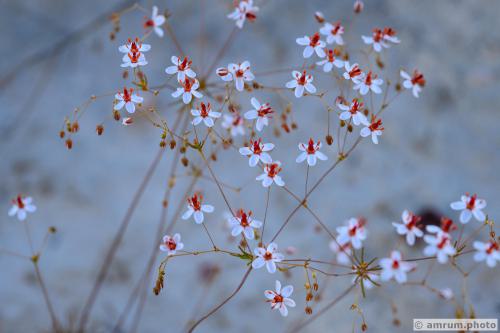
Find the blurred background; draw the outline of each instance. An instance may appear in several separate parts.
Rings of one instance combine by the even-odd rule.
[[[367,1],[364,11],[353,20],[352,1],[255,1],[261,8],[256,23],[244,25],[217,66],[236,61],[250,60],[255,73],[303,65],[302,48],[295,44],[295,38],[319,30],[312,14],[319,9],[329,21],[341,20],[346,27],[345,40],[353,54],[362,47],[361,34],[368,35],[373,27],[395,27],[402,42],[384,53],[385,76],[396,80],[400,68],[422,70],[428,82],[419,100],[407,93],[397,98],[384,115],[385,131],[377,147],[367,140],[311,195],[310,206],[332,230],[351,216],[367,216],[369,235],[366,245],[369,257],[385,257],[399,242],[390,222],[399,220],[403,209],[459,217],[448,206],[465,192],[477,193],[489,203],[486,212],[494,219],[500,216],[499,136],[500,42],[498,15],[500,1],[409,1],[389,0]],[[127,6],[124,1],[4,0],[0,1],[1,73],[0,170],[0,248],[28,255],[29,250],[21,222],[7,216],[10,200],[19,193],[32,195],[39,211],[28,217],[35,245],[39,247],[49,225],[57,227],[39,262],[57,313],[64,326],[73,322],[90,290],[107,249],[144,174],[157,152],[160,133],[143,119],[126,128],[111,120],[112,96],[97,99],[86,111],[70,152],[58,136],[64,118],[91,96],[114,93],[124,85],[117,48],[126,38],[142,35],[145,12],[136,11],[123,15],[117,40],[108,39],[113,27],[108,18],[113,10]],[[246,269],[240,260],[218,254],[176,259],[167,265],[165,287],[159,297],[150,293],[155,277],[150,278],[146,303],[138,332],[183,331],[187,322],[202,315],[227,296],[237,285]],[[135,212],[92,313],[90,331],[110,332],[145,266],[152,245],[159,235],[155,234],[173,153],[167,150]],[[281,273],[270,275],[262,269],[252,272],[247,283],[233,300],[200,326],[200,332],[227,332],[283,331],[305,318],[304,272],[296,270],[287,278]],[[353,293],[303,331],[360,331],[360,316],[348,307],[358,300],[371,332],[410,332],[413,318],[454,317],[455,307],[422,288],[394,286],[391,282],[378,290],[369,290],[367,299],[358,299]],[[208,67],[235,24],[225,17],[231,10],[231,1],[207,0],[203,1],[139,1],[148,10],[154,5],[171,13],[170,23],[182,46],[200,68]],[[0,253],[0,332],[42,332],[50,330],[49,318],[30,262]],[[296,145],[312,136],[324,139],[326,115],[318,100],[293,98],[292,92],[281,92],[292,103],[298,130],[275,139],[268,127],[263,140],[278,143],[273,156],[284,163],[283,177],[292,191],[303,193],[305,166],[295,164]],[[239,193],[227,189],[232,206],[249,208],[262,220],[267,192],[253,179],[258,175],[235,150],[220,153],[213,167],[222,182],[244,189]],[[281,250],[291,245],[298,250],[294,257],[332,258],[327,233],[318,231],[310,214],[301,209],[277,240]],[[498,272],[480,264],[467,280],[469,297],[478,318],[497,318],[500,312]],[[220,248],[236,248],[224,223],[226,207],[214,183],[202,179],[196,186],[217,209],[205,220]],[[151,83],[165,82],[164,68],[170,65],[170,56],[178,53],[169,38],[149,37],[152,47],[145,70]],[[293,297],[298,305],[285,320],[265,304],[262,291],[273,288],[275,278],[295,286]],[[287,193],[273,188],[268,219],[268,237],[276,231],[296,203]],[[190,221],[178,221],[174,231],[181,233],[186,250],[202,250],[210,247],[204,230]],[[434,267],[428,283],[435,288],[451,287],[461,302],[462,277],[449,266]],[[175,111],[168,89],[155,97],[145,94],[145,106],[156,105],[165,118],[174,119]],[[328,285],[323,302],[311,304],[315,312],[349,285],[350,278],[327,281],[319,275],[320,286]],[[190,179],[181,166],[171,204],[177,206]],[[291,77],[289,71],[256,79],[264,85],[282,87]],[[257,97],[281,110],[284,102],[273,93],[259,92]],[[330,161],[311,169],[311,183],[329,167]],[[317,79],[318,90],[335,89],[335,82]],[[422,243],[413,250],[401,247],[408,258],[420,256]],[[250,93],[240,94],[242,110],[250,109]],[[393,326],[392,301],[396,306],[400,327]],[[95,135],[95,125],[103,123],[106,128],[102,137]],[[425,263],[414,274],[417,280],[427,271]],[[331,159],[335,158],[334,146],[323,149]],[[333,91],[326,99],[331,106],[336,95]],[[474,266],[468,259],[463,260],[466,268]],[[217,276],[211,283],[210,276],[215,270]],[[194,164],[201,162],[188,154]],[[465,229],[472,231],[474,220]]]

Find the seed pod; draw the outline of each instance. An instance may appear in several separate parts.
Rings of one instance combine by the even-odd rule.
[[[401,91],[402,88],[400,83],[398,83],[400,82],[396,83],[395,88],[396,91]]]
[[[180,153],[184,154],[186,151],[186,146],[181,146],[179,150],[180,152]]]
[[[324,16],[322,12],[316,11],[314,15],[315,18],[318,23],[324,23],[325,21],[325,20]]]
[[[356,0],[358,1],[355,1],[354,6],[354,13],[358,14],[362,12],[364,7],[364,3],[360,0]]]
[[[176,142],[173,138],[170,142],[170,149],[171,149],[173,150],[176,146]]]
[[[166,141],[165,140],[161,140],[159,145],[161,148],[165,148],[166,146]]]
[[[318,292],[319,286],[317,282],[314,282],[313,284],[313,288],[316,292],[317,290]]]
[[[71,150],[73,146],[73,141],[71,139],[67,139],[65,142],[66,146],[69,150]]]
[[[50,228],[49,226],[48,232],[53,234],[57,232],[57,231],[56,227],[52,226]]]
[[[361,326],[361,330],[364,332],[367,331],[368,327],[366,323],[364,321]]]
[[[65,137],[65,131],[62,130],[59,132],[59,136],[61,139]]]
[[[313,298],[313,294],[309,292],[309,293],[306,294],[306,302],[308,302],[312,300]]]
[[[96,126],[96,131],[97,135],[101,136],[103,133],[104,128],[102,124],[100,124]]]
[[[344,127],[346,124],[344,120],[340,120],[340,127]]]
[[[181,160],[182,163],[184,167],[187,167],[189,163],[189,160],[184,156]]]
[[[113,116],[114,120],[119,121],[121,119],[121,115],[120,115],[119,111],[115,110],[113,112]]]
[[[217,161],[217,157],[215,153],[212,153],[210,157],[212,161],[215,161],[213,162]]]
[[[333,136],[331,135],[327,135],[326,138],[326,142],[328,145],[332,145],[334,141]]]
[[[296,130],[298,127],[296,123],[294,122],[292,122],[291,125],[292,130]]]
[[[313,312],[311,307],[307,306],[305,309],[305,313],[309,315],[313,314],[311,313]]]
[[[350,123],[347,127],[348,132],[352,132],[353,131],[353,127]]]

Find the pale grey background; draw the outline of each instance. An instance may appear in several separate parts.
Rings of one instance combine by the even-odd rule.
[[[378,147],[366,142],[312,195],[311,206],[332,229],[350,216],[368,216],[370,235],[366,247],[375,256],[385,256],[396,241],[390,222],[398,219],[403,208],[415,210],[431,206],[455,218],[447,205],[466,191],[476,192],[488,201],[488,214],[499,218],[499,111],[500,41],[498,17],[499,1],[367,1],[365,11],[349,30],[349,39],[361,45],[359,36],[375,26],[392,25],[399,33],[402,43],[388,52],[393,74],[401,67],[422,69],[429,83],[417,101],[408,94],[397,99],[383,120],[386,130]],[[21,223],[7,217],[10,199],[19,192],[31,194],[40,210],[30,219],[35,243],[39,244],[48,225],[56,225],[59,231],[51,240],[40,263],[58,314],[67,324],[69,314],[79,309],[90,288],[103,255],[146,168],[156,153],[159,133],[142,121],[127,129],[107,121],[104,137],[95,136],[94,126],[110,116],[111,99],[102,99],[91,106],[81,123],[74,150],[69,153],[57,136],[64,116],[92,94],[111,92],[122,86],[117,48],[121,40],[140,32],[143,13],[125,15],[117,42],[109,42],[110,23],[88,35],[59,53],[52,66],[49,59],[22,72],[1,94],[0,191],[0,247],[24,253],[28,250]],[[268,1],[259,14],[258,23],[246,26],[220,64],[248,58],[256,72],[302,64],[301,50],[294,42],[295,38],[318,28],[311,16],[318,8],[331,20],[351,17],[352,1]],[[49,46],[111,8],[119,1],[23,1],[1,1],[0,20],[1,51],[0,74],[8,71],[22,59]],[[179,331],[192,314],[202,292],[197,272],[201,262],[218,263],[223,273],[206,295],[197,318],[234,289],[245,267],[236,259],[212,256],[173,261],[167,272],[166,288],[160,297],[149,296],[139,332]],[[106,332],[111,328],[143,266],[154,238],[171,153],[164,159],[137,210],[93,313],[94,330]],[[263,302],[262,291],[273,286],[276,277],[261,270],[253,272],[246,286],[234,300],[199,328],[201,332],[235,331],[252,332],[262,329],[278,332],[303,316],[303,273],[297,271],[288,281],[296,286],[294,297],[298,304],[285,321]],[[0,332],[41,332],[49,327],[48,317],[30,263],[0,254]],[[371,332],[410,331],[413,317],[453,317],[453,308],[423,289],[390,287],[382,291],[371,291],[363,306]],[[210,62],[234,24],[225,18],[229,1],[206,0],[206,58],[202,63],[197,47],[200,16],[199,1],[161,1],[154,3],[173,12],[172,25],[183,46],[200,65]],[[324,137],[324,113],[313,103],[306,106],[285,93],[294,103],[300,131],[279,141],[275,156],[288,165],[283,177],[294,191],[302,193],[304,165],[295,165],[296,143],[312,134]],[[242,196],[231,194],[232,205],[251,208],[262,217],[266,193],[253,179],[257,171],[248,169],[244,160],[231,150],[214,165],[223,182],[246,186]],[[312,217],[301,210],[278,240],[280,247],[296,246],[300,255],[329,259],[328,236],[314,233]],[[498,271],[481,265],[469,280],[470,295],[479,317],[499,317]],[[354,319],[359,332],[359,318],[348,309],[354,298],[351,296],[305,331],[350,331]],[[163,81],[163,70],[175,50],[168,39],[153,37],[147,72],[154,83]],[[212,182],[201,182],[207,198],[217,208],[207,221],[218,242],[229,248],[222,219],[225,206]],[[276,230],[295,203],[283,192],[273,190],[268,232]],[[187,249],[207,248],[206,235],[190,221],[179,223],[175,231],[181,232]],[[451,286],[458,294],[461,282],[455,272],[441,268],[433,273],[430,283],[437,288]],[[398,330],[391,325],[390,297],[396,301],[403,326]],[[288,73],[261,79],[270,85],[281,86],[290,78]],[[166,91],[156,100],[146,100],[163,107],[172,100]],[[350,282],[331,283],[327,300]],[[314,170],[313,179],[330,164],[324,162]],[[243,97],[242,104],[249,108],[249,97]],[[41,76],[44,82],[35,87]]]

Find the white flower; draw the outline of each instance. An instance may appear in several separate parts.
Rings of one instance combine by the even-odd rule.
[[[117,102],[114,107],[114,110],[120,110],[125,106],[126,111],[131,114],[135,112],[135,103],[141,103],[143,102],[143,98],[133,93],[134,89],[132,88],[128,89],[125,87],[122,94],[122,92],[115,94],[115,99]]]
[[[337,227],[336,229],[339,234],[337,237],[337,240],[341,246],[347,243],[351,243],[354,249],[360,249],[362,246],[362,242],[366,239],[367,235],[366,228],[365,229],[366,220],[362,218],[350,218],[347,222],[346,226]]]
[[[388,281],[394,278],[399,284],[406,282],[408,277],[405,275],[416,267],[414,264],[408,262],[402,261],[402,257],[400,251],[392,251],[390,258],[384,258],[379,261],[379,265],[381,266],[382,270],[380,277],[382,281]]]
[[[162,244],[159,247],[161,251],[166,252],[167,252],[168,256],[174,255],[178,251],[182,250],[184,248],[184,244],[181,241],[181,237],[179,233],[177,233],[172,237],[168,235],[165,235],[162,240]]]
[[[219,77],[224,81],[228,82],[234,80],[235,82],[236,89],[241,92],[244,88],[244,81],[253,81],[255,77],[254,76],[250,69],[250,61],[245,61],[238,64],[230,63],[227,68],[218,68],[216,72]]]
[[[147,29],[152,28],[156,34],[160,37],[163,37],[164,33],[163,29],[160,27],[165,23],[166,19],[164,15],[158,14],[158,10],[157,6],[153,6],[151,19],[149,19],[144,23],[144,27]]]
[[[255,179],[258,181],[262,181],[262,185],[265,187],[269,187],[274,182],[276,185],[281,187],[285,185],[285,183],[282,179],[278,174],[282,169],[281,166],[281,162],[277,161],[276,161],[269,164],[265,164],[264,171],[264,173],[260,175]]]
[[[265,296],[271,304],[271,309],[276,310],[274,309],[279,309],[281,315],[285,317],[288,315],[288,311],[287,307],[295,307],[296,305],[295,301],[289,298],[293,292],[293,286],[289,285],[282,288],[280,281],[276,280],[275,285],[275,291],[271,290],[265,290],[264,294]]]
[[[400,74],[403,79],[404,79],[403,84],[403,86],[407,89],[411,89],[414,97],[418,98],[420,93],[426,82],[424,77],[423,74],[416,70],[413,72],[413,76],[412,77],[407,73],[401,69]]]
[[[252,22],[257,18],[255,13],[259,10],[257,6],[253,6],[253,0],[241,0],[236,6],[233,12],[227,15],[227,18],[231,19],[236,21],[236,26],[241,29],[243,26],[246,19]]]
[[[339,45],[343,45],[344,43],[342,35],[344,32],[344,27],[340,25],[340,22],[337,22],[333,24],[329,23],[325,23],[323,27],[320,29],[320,33],[326,36],[326,42],[329,44],[335,43]]]
[[[139,52],[135,52],[133,53],[128,53],[124,55],[122,59],[123,63],[122,62],[121,67],[125,68],[126,67],[135,68],[139,66],[143,66],[147,65],[147,62],[145,57],[143,53]]]
[[[338,103],[337,105],[343,112],[339,116],[340,119],[346,121],[352,118],[352,122],[357,126],[363,124],[369,127],[369,123],[366,117],[362,111],[364,106],[365,105],[356,98],[354,98],[349,106],[342,103]]]
[[[454,202],[449,205],[454,210],[462,210],[460,217],[460,222],[464,224],[468,223],[473,215],[477,221],[483,222],[486,218],[485,214],[481,211],[486,207],[486,201],[482,199],[477,198],[477,195],[475,194],[471,196],[467,193],[461,196],[461,201]]]
[[[141,43],[137,37],[135,40],[128,39],[127,43],[119,47],[119,51],[126,54],[122,58],[122,62],[121,67],[129,67],[134,68],[140,66],[145,66],[147,63],[144,53],[150,50],[151,46],[149,44],[145,44]]]
[[[181,59],[176,56],[172,56],[171,59],[173,66],[170,66],[165,69],[165,72],[170,75],[177,74],[177,80],[181,82],[185,81],[186,76],[192,78],[196,78],[196,74],[191,68],[192,62],[187,56]]]
[[[439,296],[446,300],[450,300],[453,299],[454,295],[453,291],[449,288],[444,288],[438,291],[439,295]]]
[[[242,117],[238,114],[228,114],[230,115],[224,114],[223,117],[222,127],[226,129],[229,129],[230,131],[231,136],[244,135],[245,133],[244,121]]]
[[[327,46],[325,42],[320,40],[320,36],[318,32],[310,37],[308,36],[301,37],[296,39],[296,43],[303,46],[306,46],[303,52],[303,57],[308,58],[312,56],[314,52],[321,58],[325,57],[324,47]]]
[[[286,88],[295,89],[295,97],[299,98],[303,96],[304,89],[308,91],[309,93],[314,94],[316,90],[315,86],[312,84],[313,80],[313,76],[306,73],[305,69],[302,73],[293,70],[292,75],[295,79],[286,83]]]
[[[235,237],[239,235],[243,232],[246,239],[254,239],[254,229],[258,229],[262,226],[262,222],[252,218],[252,212],[245,213],[243,210],[239,210],[237,216],[233,216],[230,221],[230,224],[232,228],[231,235]]]
[[[185,104],[189,104],[192,100],[193,96],[197,98],[201,98],[204,96],[199,92],[197,90],[199,87],[199,83],[197,79],[192,80],[186,77],[184,81],[179,81],[180,86],[182,87],[177,88],[177,90],[171,94],[173,96],[172,97],[176,98],[182,95],[182,99]]]
[[[374,144],[378,144],[378,136],[381,136],[384,129],[382,125],[382,120],[377,118],[372,113],[371,122],[368,126],[367,126],[361,129],[360,134],[362,137],[366,137],[371,135],[372,141]]]
[[[185,220],[189,219],[193,215],[196,223],[199,224],[203,223],[204,219],[204,213],[212,213],[214,210],[214,206],[206,204],[202,204],[203,197],[199,193],[195,193],[192,197],[188,198],[188,210],[182,215],[182,219]]]
[[[351,80],[355,83],[358,83],[359,81],[363,76],[363,74],[357,63],[350,65],[348,61],[345,61],[345,68],[346,72],[343,73],[343,77],[347,80]]]
[[[407,210],[404,210],[401,217],[403,223],[399,223],[393,222],[392,225],[396,228],[396,232],[400,235],[406,235],[406,241],[409,246],[413,246],[417,237],[423,237],[423,231],[418,227],[418,223],[421,221],[421,217],[415,215]]]
[[[129,53],[139,53],[137,52],[143,53],[148,51],[151,49],[151,45],[147,44],[143,44],[138,38],[135,38],[135,40],[133,40],[129,38],[126,44],[119,46],[119,51],[126,54]]]
[[[17,215],[18,220],[23,221],[27,218],[27,212],[32,213],[36,211],[36,206],[32,203],[33,201],[31,197],[24,197],[20,195],[19,195],[14,199],[12,201],[12,206],[7,214],[11,217]]]
[[[276,251],[278,247],[276,243],[270,243],[267,248],[259,247],[255,248],[254,251],[255,258],[252,263],[252,268],[256,269],[260,268],[265,265],[269,273],[276,273],[276,263],[282,261],[285,257],[280,253]]]
[[[325,72],[329,72],[332,70],[333,66],[337,66],[335,67],[340,68],[344,67],[344,61],[341,60],[336,57],[339,55],[334,52],[337,50],[333,50],[329,49],[326,54],[326,58],[316,63],[319,66],[323,66],[323,71]]]
[[[309,166],[313,166],[317,164],[317,159],[325,161],[329,158],[326,155],[319,151],[321,147],[321,142],[319,141],[315,144],[312,138],[310,138],[307,144],[299,143],[298,147],[301,152],[296,159],[296,163],[301,163],[307,159],[307,163]]]
[[[435,225],[428,225],[425,230],[430,233],[436,234],[435,236],[431,235],[425,235],[423,239],[429,245],[424,248],[423,253],[427,256],[436,256],[439,263],[444,264],[448,262],[448,257],[454,255],[456,251],[451,242],[451,237],[448,232]]]
[[[383,48],[389,48],[389,42],[395,44],[400,43],[400,40],[396,37],[396,33],[394,29],[387,27],[382,30],[378,28],[373,29],[373,33],[371,37],[367,36],[362,36],[364,43],[368,45],[372,44],[375,52],[381,52]]]
[[[256,98],[252,97],[251,99],[251,103],[254,108],[253,110],[247,111],[244,115],[245,119],[251,120],[256,119],[256,127],[257,131],[262,131],[264,126],[268,126],[269,122],[268,119],[272,116],[270,116],[274,111],[269,105],[269,103],[261,104],[259,102]]]
[[[249,166],[253,167],[257,165],[259,161],[263,162],[265,164],[272,164],[272,158],[267,152],[272,150],[274,148],[274,144],[270,143],[262,143],[262,139],[260,138],[257,140],[250,140],[250,143],[248,147],[243,147],[238,150],[241,155],[250,157],[249,160]]]
[[[213,127],[214,125],[214,119],[221,117],[221,113],[220,112],[216,112],[211,110],[211,104],[209,103],[206,104],[202,102],[201,101],[199,109],[193,109],[192,108],[191,113],[194,117],[192,124],[196,126],[197,125],[203,121],[206,127]]]
[[[338,240],[332,240],[329,245],[330,249],[336,254],[336,261],[340,264],[348,265],[352,263],[350,257],[352,253],[351,244],[352,243],[348,242],[344,244],[340,244]]]
[[[380,86],[381,85],[383,84],[383,80],[379,78],[374,74],[370,71],[365,75],[357,81],[353,88],[355,90],[359,90],[360,94],[362,95],[366,95],[370,90],[374,93],[379,94],[383,91],[382,90]]]
[[[474,256],[474,260],[478,262],[485,261],[488,266],[492,268],[496,266],[497,261],[500,261],[500,248],[498,243],[492,240],[485,243],[477,241],[473,242],[473,246],[477,251]]]

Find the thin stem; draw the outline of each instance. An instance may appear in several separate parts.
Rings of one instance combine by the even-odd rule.
[[[189,330],[188,333],[192,333],[198,325],[202,323],[205,320],[216,312],[234,297],[240,290],[244,284],[253,268],[250,266],[244,275],[242,279],[237,287],[230,296],[229,296],[225,299],[218,305],[211,310],[205,315],[193,324]]]
[[[152,163],[147,171],[145,176],[142,181],[131,202],[110,247],[101,266],[95,282],[83,308],[78,327],[78,332],[84,332],[90,313],[104,281],[107,276],[109,270],[113,259],[124,235],[133,214],[154,172],[160,161],[163,154],[164,150],[160,149]]]

